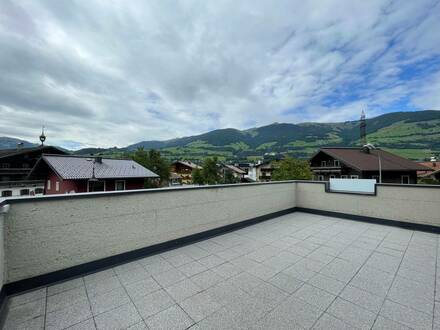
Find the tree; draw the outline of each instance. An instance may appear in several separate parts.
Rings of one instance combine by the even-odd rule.
[[[203,166],[202,171],[204,182],[206,184],[211,185],[219,183],[221,181],[221,177],[218,170],[217,161],[217,157],[212,157],[214,158],[206,158],[203,163],[202,168]]]
[[[211,185],[220,183],[222,179],[217,165],[217,156],[212,158],[206,158],[202,165],[202,169],[195,169],[192,173],[192,180],[194,184],[201,184],[199,185],[206,184]]]
[[[234,176],[231,170],[229,170],[225,169],[223,173],[223,183],[226,184],[231,184],[238,183],[240,180]]]
[[[193,184],[202,185],[204,184],[204,178],[201,169],[194,169],[192,173],[192,180]]]
[[[170,173],[170,165],[168,161],[162,157],[159,151],[152,149],[147,151],[142,147],[136,150],[132,155],[132,159],[141,165],[154,172],[160,177],[159,182],[152,181],[148,181],[144,184],[146,188],[151,187],[157,187],[166,185],[169,179]]]
[[[313,175],[309,165],[308,161],[304,160],[295,159],[288,157],[280,161],[276,162],[274,170],[272,174],[272,181],[293,180],[308,180],[312,179]]]

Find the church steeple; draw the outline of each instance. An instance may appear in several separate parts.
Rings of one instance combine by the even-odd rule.
[[[42,132],[40,136],[39,137],[40,143],[41,141],[41,146],[43,146],[46,139],[46,137],[44,133],[44,126],[42,126]]]
[[[366,135],[366,124],[365,113],[363,109],[362,111],[360,121],[360,139],[361,147],[365,146],[367,144]]]

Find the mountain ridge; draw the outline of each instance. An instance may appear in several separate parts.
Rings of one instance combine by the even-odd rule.
[[[160,140],[141,141],[123,148],[87,148],[72,152],[76,154],[84,154],[97,153],[108,155],[122,156],[141,147],[148,149],[158,149],[167,158],[171,160],[180,159],[200,160],[208,156],[217,156],[221,159],[238,161],[259,159],[267,153],[280,153],[302,158],[308,157],[321,147],[326,146],[356,146],[360,145],[359,132],[359,120],[351,121],[328,123],[307,122],[294,124],[290,123],[274,123],[258,127],[241,130],[233,128],[218,129],[196,135],[160,141]],[[403,156],[414,159],[423,159],[428,158],[432,155],[440,155],[440,110],[425,110],[413,112],[394,112],[366,119],[367,141]]]

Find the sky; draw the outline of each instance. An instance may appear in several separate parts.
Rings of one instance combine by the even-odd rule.
[[[244,129],[279,122],[298,123],[308,121],[328,122],[358,120],[362,109],[366,109],[367,117],[395,111],[410,111],[440,108],[440,0],[395,1],[379,0],[344,1],[330,0],[302,1],[287,0],[219,1],[171,0],[90,0],[84,1],[0,0],[0,136],[19,137],[36,143],[43,124],[46,128],[47,143],[75,149],[88,146],[121,147],[144,140],[160,140],[192,135],[226,127]]]

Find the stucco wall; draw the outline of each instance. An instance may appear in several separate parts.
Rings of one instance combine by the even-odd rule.
[[[295,203],[295,182],[271,184],[254,184],[229,187],[182,189],[165,189],[158,192],[147,191],[117,194],[107,193],[102,196],[89,195],[85,197],[76,195],[35,199],[30,199],[24,202],[11,202],[10,209],[4,218],[7,263],[6,282],[11,282],[58,270],[166,241],[294,207]]]
[[[3,208],[0,204],[0,290],[2,289],[3,285],[5,282],[5,273],[6,269],[5,258],[4,235],[4,215],[3,211],[5,210]]]
[[[440,226],[440,187],[407,186],[405,185],[377,185],[377,196],[372,196],[351,194],[333,193],[325,192],[325,187],[324,183],[317,183],[297,182],[296,199],[296,206],[300,207],[365,216],[393,220]]]

